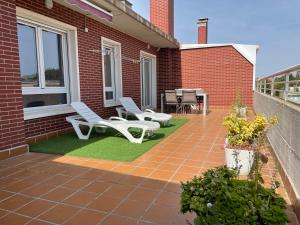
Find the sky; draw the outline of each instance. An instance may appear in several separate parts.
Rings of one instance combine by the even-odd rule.
[[[300,63],[300,0],[208,0],[175,0],[175,37],[180,43],[189,44],[197,42],[197,19],[205,17],[209,18],[208,27],[208,43],[228,43],[251,44],[259,45],[260,47],[257,58],[257,65],[256,72],[257,76],[265,76],[271,74],[280,70]],[[130,0],[133,5],[133,9],[145,18],[149,19],[149,0]]]

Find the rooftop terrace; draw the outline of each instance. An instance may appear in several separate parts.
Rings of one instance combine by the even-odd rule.
[[[222,165],[224,161],[224,139],[226,131],[222,124],[223,118],[228,112],[227,110],[215,110],[207,116],[197,115],[185,115],[190,121],[133,162],[127,163],[63,156],[57,156],[44,154],[30,153],[0,162],[0,224],[25,224],[30,225],[63,224],[70,225],[81,224],[90,225],[94,224],[125,225],[137,224],[142,225],[174,224],[182,225],[193,219],[193,214],[183,215],[179,213],[180,182],[190,179],[196,175],[200,175],[207,169]],[[263,167],[263,175],[266,185],[270,185],[271,177],[276,167],[276,162],[272,159]],[[285,188],[281,187],[277,191],[290,203]],[[289,208],[289,215],[291,219],[291,224],[298,224],[295,216]]]

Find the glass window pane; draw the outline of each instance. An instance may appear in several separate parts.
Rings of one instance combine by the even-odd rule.
[[[104,63],[105,82],[105,87],[112,87],[113,84],[112,83],[113,80],[112,79],[113,74],[112,67],[113,69],[112,64],[113,64],[112,49],[110,48],[105,48]]]
[[[63,87],[64,85],[63,59],[62,50],[62,36],[59,34],[47,31],[43,31],[42,34],[43,44],[44,62],[45,74],[45,78],[46,86],[49,87]]]
[[[143,89],[144,93],[144,106],[147,106],[151,104],[151,71],[151,66],[150,68],[151,61],[147,59],[144,59],[143,62],[144,62],[143,67],[144,65],[144,70],[143,79],[144,77],[143,85],[144,85]]]
[[[107,91],[106,90],[105,95],[106,100],[113,100],[114,98],[113,92],[111,91]]]
[[[291,73],[289,75],[289,81],[300,81],[300,71],[295,71]]]
[[[55,105],[66,104],[67,102],[67,94],[63,93],[59,93],[61,94],[41,94],[27,95],[23,95],[23,102],[24,108],[36,107],[45,106]]]
[[[37,55],[36,38],[36,29],[33,27],[21,24],[17,24],[18,39],[19,47],[20,67],[22,87],[35,87],[39,86],[38,67]]]
[[[274,96],[276,97],[280,97],[278,98],[284,99],[284,91],[282,91],[274,90]]]

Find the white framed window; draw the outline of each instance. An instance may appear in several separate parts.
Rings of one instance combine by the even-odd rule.
[[[77,37],[77,31],[75,27],[63,23],[33,12],[17,7],[17,28],[19,48],[20,69],[22,88],[24,115],[24,120],[74,112],[70,105],[71,102],[80,100],[78,62]]]
[[[121,44],[112,40],[102,37],[101,40],[102,64],[103,86],[103,91],[104,107],[110,107],[115,106],[119,104],[119,98],[122,97],[122,74],[121,51]]]

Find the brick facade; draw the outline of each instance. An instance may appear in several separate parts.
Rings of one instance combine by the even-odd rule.
[[[249,107],[252,103],[252,99],[253,65],[245,58],[232,46],[227,46],[225,47],[215,47],[184,50],[172,49],[161,49],[159,54],[158,83],[159,96],[165,89],[184,88],[196,88],[201,87],[209,96],[209,106],[229,106],[233,105],[235,98],[237,92],[241,92],[244,101]]]
[[[174,0],[150,0],[150,21],[159,28],[163,31],[171,36],[174,36]]]
[[[101,48],[101,37],[105,37],[121,43],[122,55],[134,59],[139,59],[141,50],[157,56],[157,88],[158,106],[160,106],[160,95],[164,90],[183,87],[187,88],[202,87],[209,95],[209,105],[226,106],[233,104],[236,90],[242,90],[247,104],[252,104],[252,84],[253,66],[231,46],[225,47],[186,50],[172,49],[159,49],[152,47],[148,48],[148,44],[120,32],[92,19],[87,18],[86,25],[89,29],[88,34],[83,31],[85,20],[84,15],[67,8],[55,2],[52,10],[45,8],[43,0],[0,0],[0,76],[1,80],[0,85],[0,150],[9,150],[17,148],[18,152],[22,152],[19,147],[26,146],[26,142],[34,141],[43,136],[47,137],[59,134],[70,129],[70,125],[65,120],[66,114],[24,121],[19,65],[17,32],[16,27],[16,6],[21,7],[66,23],[78,28],[78,43],[80,86],[81,100],[91,107],[95,112],[104,117],[108,117],[116,114],[114,107],[104,108],[101,54],[88,51]],[[122,59],[122,70],[123,96],[132,96],[138,105],[141,101],[140,76],[140,65]],[[165,1],[168,9],[173,7],[173,1]],[[151,1],[151,7],[157,1]],[[170,17],[171,12],[167,11]]]
[[[114,107],[104,108],[103,95],[102,70],[101,54],[88,51],[94,49],[99,50],[101,43],[101,36],[108,38],[121,43],[121,51],[124,56],[139,60],[141,50],[156,55],[156,50],[152,47],[148,50],[147,44],[96,21],[88,18],[86,22],[90,32],[86,33],[82,29],[84,26],[84,16],[61,5],[54,3],[53,9],[49,10],[45,8],[43,0],[17,0],[17,6],[36,12],[74,26],[78,28],[79,73],[80,73],[80,86],[81,100],[103,117],[107,117],[116,114]],[[69,127],[65,120],[65,115],[54,116],[30,120],[25,120],[26,134],[26,138],[31,139],[36,136],[43,135],[49,133],[54,133]],[[141,102],[140,95],[140,66],[129,61],[122,60],[122,68],[123,96],[132,96],[138,105]]]
[[[236,93],[240,91],[244,101],[248,105],[252,105],[253,97],[252,87],[253,81],[253,65],[245,58],[232,46],[227,46],[223,47],[219,47],[183,50],[181,52],[181,81],[182,87],[189,88],[193,88],[200,87],[204,89],[204,91],[208,93],[210,106],[231,106],[234,102]]]
[[[16,28],[16,17],[15,0],[0,0],[0,82],[0,150],[9,150],[21,146],[25,146],[25,138],[23,114],[23,103],[21,89],[19,66],[18,42]],[[8,151],[4,154],[10,154]]]

